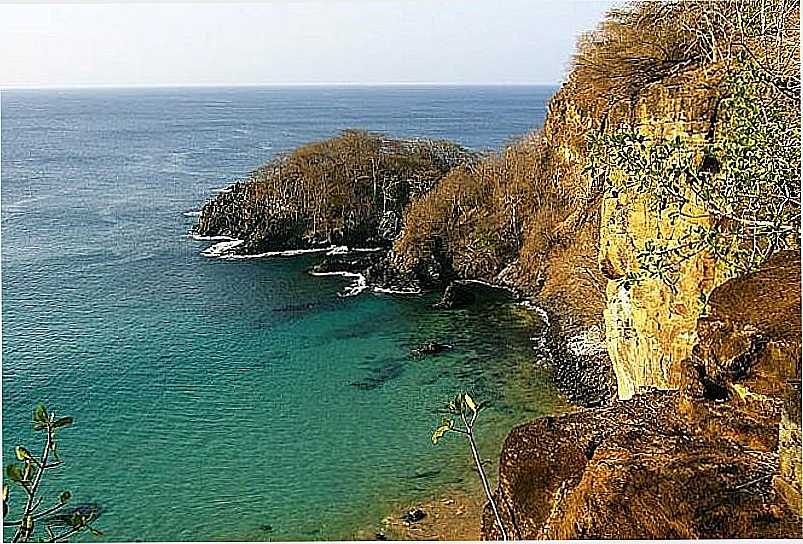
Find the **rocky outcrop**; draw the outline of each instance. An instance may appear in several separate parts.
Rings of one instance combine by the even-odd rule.
[[[773,256],[757,272],[725,282],[711,293],[708,313],[698,321],[699,340],[685,364],[685,389],[691,396],[713,399],[731,399],[756,412],[781,412],[778,433],[779,472],[774,478],[775,488],[794,512],[801,515],[801,431],[800,403],[801,363],[801,264],[799,251],[784,251]]]
[[[496,498],[509,534],[516,539],[600,539],[801,537],[800,520],[777,493],[771,482],[778,469],[776,415],[745,412],[736,404],[720,405],[712,401],[690,405],[688,399],[678,392],[653,392],[606,408],[541,419],[513,429],[503,447]],[[483,521],[483,538],[499,538],[490,508],[486,508]]]
[[[464,308],[485,303],[495,303],[509,301],[518,298],[517,294],[506,288],[500,287],[486,282],[467,280],[457,280],[450,283],[445,290],[440,300],[433,306],[438,309],[455,309]]]
[[[803,516],[803,506],[801,502],[801,490],[803,486],[801,479],[803,456],[801,429],[801,396],[800,381],[791,387],[785,400],[779,431],[778,447],[779,465],[779,473],[774,477],[773,482],[777,491],[792,511],[799,516]]]
[[[801,299],[800,295],[801,267],[800,254],[796,251],[783,251],[774,255],[757,271],[742,277],[730,280],[713,290],[709,298],[707,313],[699,319],[697,326],[698,341],[685,364],[688,375],[685,385],[690,394],[712,398],[773,398],[779,405],[787,395],[790,382],[799,382],[801,371]]]
[[[348,273],[363,273],[367,270],[372,267],[380,266],[386,258],[385,252],[380,250],[374,251],[349,252],[347,249],[342,252],[331,252],[327,254],[316,264],[312,267],[310,271],[315,274]]]
[[[550,327],[543,350],[546,358],[551,362],[554,383],[572,404],[587,407],[594,407],[609,404],[615,398],[616,384],[604,341],[604,332],[597,324],[570,336],[566,336],[563,329],[556,323]]]
[[[454,168],[478,160],[478,155],[452,143],[432,140],[394,140],[380,135],[357,131],[347,131],[338,137],[302,146],[288,155],[275,158],[252,173],[249,178],[227,187],[203,206],[193,234],[205,237],[228,237],[244,241],[230,251],[241,256],[275,251],[345,245],[350,247],[379,246],[389,247],[401,230],[401,213],[412,199],[419,198],[433,188],[441,178]]]
[[[780,252],[753,274],[725,282],[710,293],[708,313],[699,319],[694,334],[699,339],[682,365],[682,390],[642,392],[610,406],[557,417],[544,418],[512,430],[503,447],[496,496],[510,532],[517,538],[694,538],[801,537],[800,500],[801,481],[800,382],[801,319],[800,257],[797,252]],[[497,538],[492,515],[486,508],[483,537]]]
[[[280,251],[316,247],[324,247],[331,244],[329,239],[311,238],[307,235],[304,221],[275,209],[269,209],[267,204],[260,199],[258,186],[255,182],[242,181],[233,184],[220,192],[203,206],[198,221],[193,230],[194,235],[206,237],[226,237],[245,241],[236,247],[235,253],[241,255],[257,254],[270,251]]]

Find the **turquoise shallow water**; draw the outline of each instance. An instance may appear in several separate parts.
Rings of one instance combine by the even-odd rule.
[[[9,462],[15,442],[31,443],[30,410],[38,400],[76,418],[76,426],[63,433],[61,449],[68,468],[50,482],[52,492],[69,486],[78,502],[95,502],[103,508],[99,524],[109,540],[237,540],[346,538],[375,523],[399,504],[426,498],[449,486],[469,486],[473,482],[467,445],[452,438],[433,448],[429,440],[440,407],[461,387],[492,403],[480,422],[481,449],[492,461],[511,425],[563,407],[560,399],[533,355],[530,338],[540,326],[536,315],[510,303],[452,312],[429,309],[435,295],[407,297],[366,293],[349,299],[336,296],[349,280],[305,274],[317,256],[236,261],[209,260],[198,253],[209,244],[184,237],[193,220],[182,213],[199,207],[214,189],[237,178],[278,151],[355,126],[403,136],[449,137],[475,148],[493,147],[541,122],[550,88],[511,88],[235,89],[3,92],[2,111],[3,462]],[[436,357],[411,360],[408,349],[431,338],[455,344],[455,351]]]

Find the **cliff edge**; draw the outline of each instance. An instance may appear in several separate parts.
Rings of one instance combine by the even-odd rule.
[[[711,312],[697,322],[700,340],[693,348],[694,357],[685,361],[687,382],[682,390],[644,392],[608,407],[541,419],[514,429],[507,438],[502,451],[496,496],[507,528],[519,539],[768,538],[801,537],[800,499],[801,473],[800,432],[800,256],[796,251],[778,254],[756,273],[722,284],[710,297]],[[499,536],[489,507],[483,518],[483,538],[494,539]]]

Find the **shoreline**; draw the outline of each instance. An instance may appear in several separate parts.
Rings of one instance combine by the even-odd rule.
[[[355,528],[351,536],[354,540],[381,540],[404,541],[432,540],[451,541],[477,541],[481,539],[483,515],[487,501],[475,469],[467,465],[465,469],[470,480],[462,484],[452,484],[444,489],[435,484],[426,490],[427,497],[416,500],[407,500],[397,497],[390,497],[392,506],[381,519],[377,519],[368,526]],[[552,326],[549,314],[536,300],[514,285],[478,279],[459,278],[451,281],[444,288],[432,290],[442,294],[453,284],[470,289],[475,286],[498,290],[509,295],[509,303],[537,316],[541,323],[529,338],[532,350],[539,351],[548,340]],[[384,248],[353,248],[335,245],[319,248],[294,249],[247,255],[237,255],[225,252],[245,242],[227,237],[206,237],[190,234],[193,240],[217,242],[200,252],[202,256],[226,260],[245,260],[274,257],[290,257],[314,254],[334,256],[382,251]],[[425,289],[395,290],[371,284],[364,273],[341,270],[318,272],[307,270],[308,275],[320,277],[339,276],[352,282],[336,294],[340,297],[358,296],[366,291],[378,294],[420,295]],[[488,474],[495,488],[499,473],[497,454],[490,457],[491,463]],[[571,402],[561,390],[560,394],[569,407],[569,413],[581,407]],[[583,347],[588,347],[578,338],[572,338]],[[552,415],[559,415],[568,411],[560,411]],[[537,364],[535,356],[530,363]]]
[[[377,536],[382,535],[388,540],[402,540],[476,541],[481,539],[482,514],[486,503],[480,488],[477,496],[461,489],[454,488],[431,499],[408,503],[393,515],[385,517],[381,522],[381,530],[375,533],[371,539],[378,540]],[[424,511],[425,517],[419,521],[411,522],[404,521],[401,516],[416,510]]]

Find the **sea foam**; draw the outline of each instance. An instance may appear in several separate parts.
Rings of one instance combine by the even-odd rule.
[[[225,256],[226,252],[244,243],[244,240],[230,240],[217,243],[202,251],[201,254],[207,257],[220,257]]]
[[[238,259],[251,259],[269,257],[290,257],[299,255],[319,253],[331,251],[336,246],[332,246],[324,248],[299,249],[266,252],[258,254],[236,255],[227,255],[223,258]]]
[[[358,295],[364,291],[368,287],[366,278],[362,274],[342,271],[344,272],[337,271],[339,272],[308,272],[314,276],[340,276],[348,278],[354,278],[355,280],[351,285],[344,289],[344,291],[338,294],[338,296],[345,297],[350,297]]]

